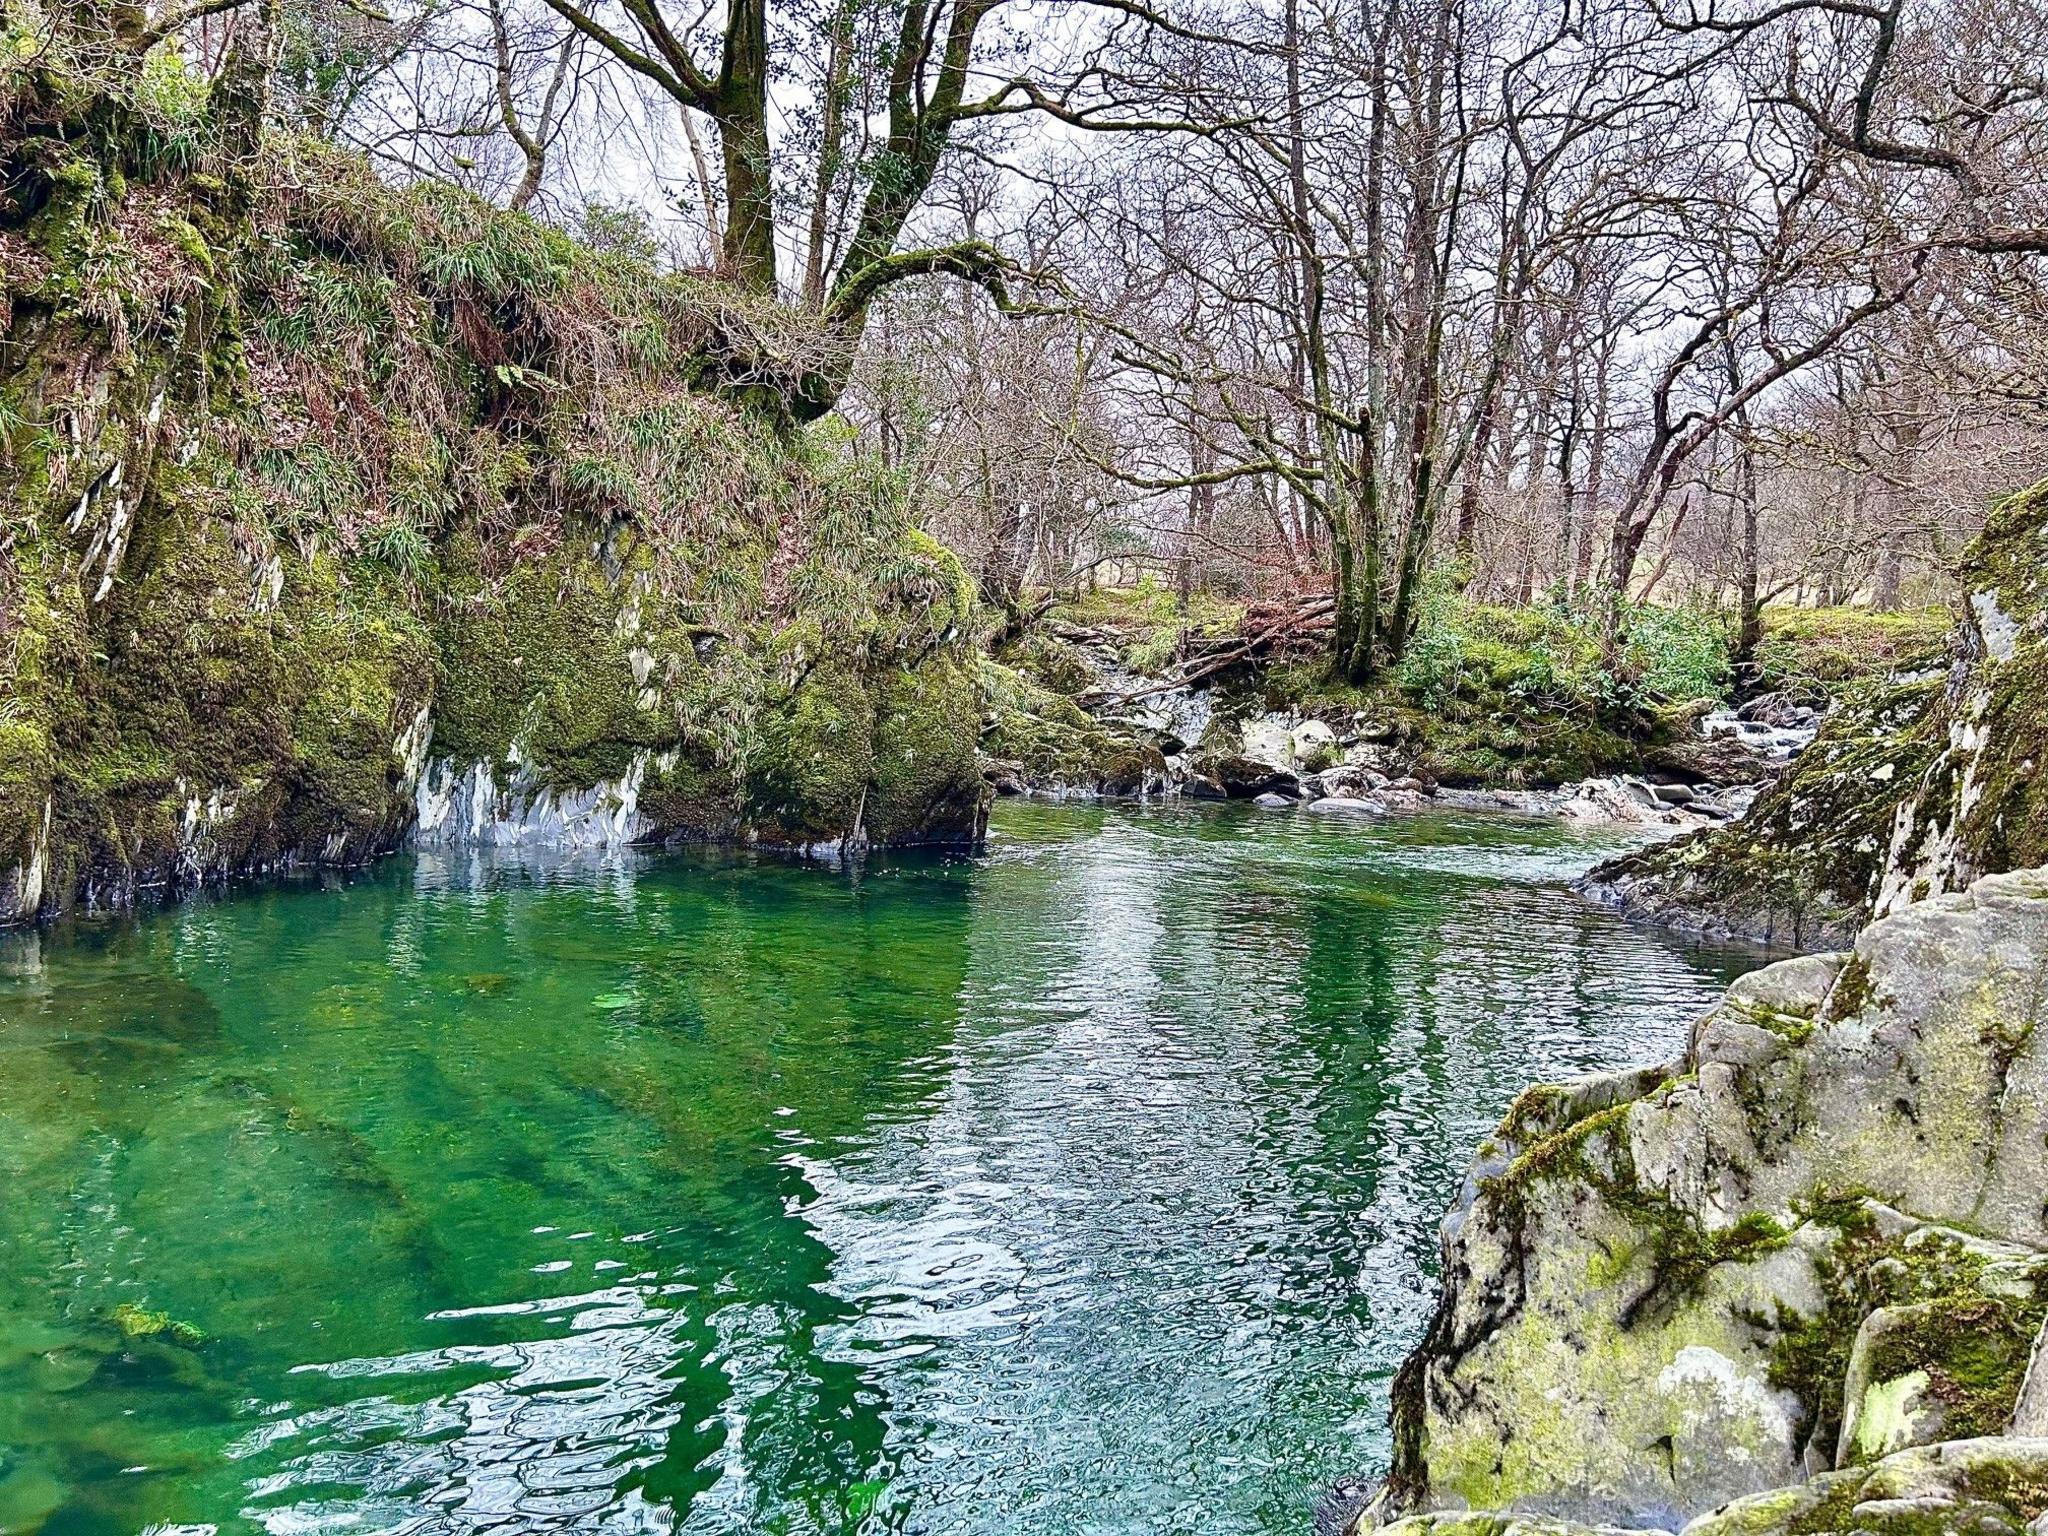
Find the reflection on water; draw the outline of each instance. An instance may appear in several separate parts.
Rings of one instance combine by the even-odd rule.
[[[1306,816],[1004,807],[987,860],[878,862],[857,873],[689,857],[558,863],[425,855],[369,874],[0,943],[0,1531],[541,1532],[1298,1532],[1321,1485],[1383,1458],[1387,1382],[1430,1305],[1436,1221],[1473,1143],[1524,1082],[1664,1056],[1745,956],[1682,951],[1584,909],[1560,885],[1601,850],[1561,828],[1474,818],[1335,825]]]

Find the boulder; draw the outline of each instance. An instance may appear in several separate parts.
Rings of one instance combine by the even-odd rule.
[[[1321,720],[1309,719],[1297,725],[1289,735],[1287,747],[1290,759],[1298,768],[1313,772],[1326,768],[1338,760],[1338,741],[1332,728]]]
[[[1246,722],[1238,729],[1239,744],[1236,755],[1250,761],[1267,764],[1276,769],[1292,769],[1294,760],[1291,753],[1292,725],[1288,717],[1277,714],[1269,714]]]
[[[2039,1530],[2048,1478],[2048,1440],[1986,1436],[1917,1447],[1883,1459],[1872,1466],[1827,1474],[1803,1484],[1736,1501],[1685,1526],[1685,1536],[1794,1536],[1807,1532],[1867,1533],[1871,1536],[1905,1536],[1909,1533],[1968,1533],[1972,1536],[2021,1536]]]
[[[1755,696],[1739,706],[1735,713],[1740,720],[1780,729],[1806,727],[1815,722],[1825,701],[1824,695],[1797,695],[1788,691],[1776,691]]]
[[[1763,783],[1775,775],[1778,767],[1761,751],[1738,735],[1690,736],[1650,748],[1645,755],[1645,766],[1653,772],[1689,784],[1714,786]]]
[[[1479,1510],[1503,1519],[1673,1530],[1710,1516],[1694,1533],[1850,1529],[1808,1520],[1820,1501],[1887,1490],[1972,1514],[2002,1451],[1954,1451],[2038,1422],[2048,1388],[2028,1386],[2029,1365],[2048,1310],[2048,1203],[2043,1197],[2041,1150],[2048,1140],[2048,871],[1983,877],[1965,892],[1932,899],[1866,927],[1850,952],[1782,962],[1737,981],[1673,1065],[1526,1092],[1482,1149],[1443,1233],[1443,1297],[1425,1340],[1396,1379],[1394,1467],[1377,1518],[1444,1516]],[[2003,1440],[2029,1468],[2048,1443]]]
[[[1317,777],[1324,794],[1357,797],[1386,787],[1390,782],[1387,775],[1371,767],[1348,763],[1343,763],[1322,770]]]
[[[1218,786],[1228,798],[1250,799],[1265,793],[1276,793],[1300,799],[1300,779],[1292,769],[1260,759],[1233,753],[1204,753],[1193,760],[1190,766],[1192,775]]]

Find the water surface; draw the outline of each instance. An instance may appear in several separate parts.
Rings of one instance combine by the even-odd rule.
[[[1667,1056],[1745,955],[1681,949],[1584,908],[1561,884],[1613,844],[1538,823],[1483,817],[1344,822],[1307,814],[1007,807],[988,859],[878,861],[857,872],[685,856],[582,862],[403,858],[355,879],[268,889],[122,921],[0,939],[0,1532],[940,1532],[974,1536],[1301,1532],[1322,1485],[1383,1461],[1388,1382],[1433,1299],[1436,1224],[1473,1144],[1525,1082]]]

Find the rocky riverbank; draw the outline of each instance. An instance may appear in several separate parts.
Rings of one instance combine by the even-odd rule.
[[[1631,917],[1693,931],[1809,947],[1844,943],[1869,915],[1894,911],[1929,895],[1963,888],[1978,876],[2048,861],[2048,795],[2039,784],[2048,755],[2048,483],[2009,499],[1995,512],[1961,564],[1964,598],[1944,664],[1867,685],[1833,713],[1811,749],[1736,824],[1613,861],[1587,876],[1585,893]]]
[[[1688,1536],[1768,1536],[1817,1531],[2039,1533],[2048,1502],[2048,1206],[2041,1175],[2048,1120],[2048,871],[1982,877],[1962,892],[1929,897],[1863,929],[1851,950],[1783,962],[1739,980],[1673,1064],[1527,1091],[1481,1150],[1443,1232],[1443,1294],[1433,1325],[1396,1382],[1392,1475],[1350,1527],[1434,1534],[1684,1529]]]
[[[91,78],[17,106],[0,211],[0,924],[303,864],[359,864],[417,835],[436,841],[597,843],[727,839],[796,848],[978,843],[989,797],[977,761],[976,594],[955,556],[918,531],[887,475],[695,380],[690,361],[723,322],[723,291],[657,270],[645,253],[590,244],[435,183],[386,187],[363,161],[315,141],[270,140],[226,180],[146,159],[144,141],[80,127],[93,105]]]
[[[1819,711],[1774,694],[1735,709],[1700,710],[1683,717],[1643,754],[1637,771],[1606,774],[1540,787],[1466,786],[1441,782],[1431,767],[1427,743],[1405,722],[1366,710],[1328,717],[1299,710],[1226,713],[1207,692],[1136,678],[1124,682],[1144,694],[1143,708],[1094,715],[1039,688],[1031,702],[1038,714],[998,713],[989,721],[990,780],[998,793],[1054,798],[1124,796],[1248,801],[1268,811],[1302,808],[1324,814],[1400,814],[1434,808],[1527,815],[1586,824],[1622,824],[1680,832],[1735,820],[1815,736]]]

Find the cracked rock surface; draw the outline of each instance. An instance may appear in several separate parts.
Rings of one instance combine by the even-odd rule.
[[[2048,1363],[2035,1368],[2048,1302],[2048,1040],[2048,870],[1982,877],[1963,892],[1929,898],[1865,928],[1849,951],[1782,962],[1737,981],[1674,1064],[1526,1091],[1481,1153],[1444,1230],[1444,1291],[1433,1325],[1395,1386],[1395,1465],[1385,1493],[1362,1519],[1409,1531],[1691,1530],[1695,1536],[1833,1530],[2026,1530],[2048,1506]]]

